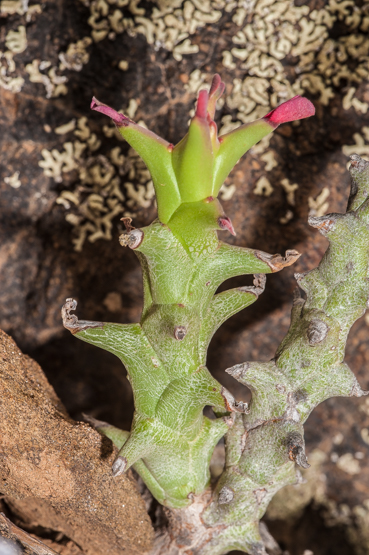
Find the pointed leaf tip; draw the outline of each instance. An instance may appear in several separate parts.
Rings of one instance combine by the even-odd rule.
[[[213,78],[209,93],[208,112],[210,119],[214,118],[216,107],[216,101],[220,98],[223,93],[225,88],[225,84],[221,80],[220,74],[215,74]]]
[[[104,114],[111,118],[117,126],[127,126],[130,120],[123,114],[119,113],[112,108],[104,104],[98,100],[93,96],[90,107],[93,110]]]
[[[207,117],[207,111],[209,96],[208,92],[205,90],[200,90],[198,96],[196,111],[196,117],[198,117],[204,119]]]
[[[218,88],[221,82],[221,78],[220,78],[219,74],[215,74],[213,77],[209,93],[209,97],[210,95],[211,97]]]
[[[297,95],[291,99],[285,102],[267,114],[263,119],[275,126],[287,122],[306,118],[315,115],[315,107],[308,99]]]
[[[209,95],[210,99],[213,95],[216,95],[216,99],[220,98],[224,90],[225,86],[225,85],[221,80],[221,78],[219,74],[215,74],[213,78],[209,93]]]

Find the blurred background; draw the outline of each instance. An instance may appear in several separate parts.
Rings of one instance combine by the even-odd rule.
[[[131,390],[120,362],[109,354],[76,340],[61,324],[60,309],[67,296],[77,298],[79,318],[125,323],[139,321],[142,304],[141,270],[133,252],[118,245],[122,216],[132,217],[135,228],[147,225],[157,216],[153,186],[145,166],[122,139],[108,119],[88,109],[93,95],[175,144],[185,135],[198,90],[210,84],[212,75],[218,71],[227,87],[215,118],[221,133],[265,115],[270,109],[297,94],[305,95],[316,105],[316,117],[282,126],[251,150],[238,164],[221,190],[221,200],[238,236],[223,238],[231,243],[276,253],[295,248],[303,254],[294,266],[268,278],[266,289],[256,304],[230,319],[216,334],[209,349],[208,365],[213,375],[239,399],[247,400],[250,393],[223,370],[245,360],[270,360],[287,330],[295,282],[293,274],[315,268],[327,246],[327,241],[307,224],[307,218],[345,209],[349,190],[348,156],[354,152],[369,160],[369,3],[358,0],[93,0],[1,0],[0,13],[0,327],[14,338],[20,348],[39,363],[73,419],[81,420],[83,412],[129,430],[133,409]],[[305,474],[306,484],[283,489],[271,504],[266,521],[272,534],[290,555],[369,555],[369,399],[331,399],[316,408],[306,425],[307,453],[312,466]],[[346,359],[364,388],[369,389],[369,318],[356,322],[349,339]],[[224,283],[222,289],[251,283],[251,278],[237,278]],[[40,538],[50,532],[38,530]]]

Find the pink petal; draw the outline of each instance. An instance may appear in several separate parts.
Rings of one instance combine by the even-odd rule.
[[[263,119],[276,126],[282,123],[306,118],[315,114],[315,109],[313,104],[306,98],[297,95],[293,98],[285,102],[267,114]]]

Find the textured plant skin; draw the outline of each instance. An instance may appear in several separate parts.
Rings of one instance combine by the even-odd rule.
[[[305,468],[309,466],[304,451],[303,424],[315,406],[333,396],[361,396],[368,393],[362,390],[351,370],[343,361],[348,332],[353,324],[366,311],[369,294],[368,270],[369,266],[369,164],[354,154],[351,159],[352,186],[346,214],[330,214],[317,218],[310,218],[309,223],[329,239],[330,245],[318,267],[304,275],[296,274],[297,283],[306,294],[306,299],[301,298],[297,290],[292,311],[290,329],[278,349],[275,358],[267,363],[244,363],[230,368],[226,371],[252,390],[252,401],[249,414],[236,418],[236,423],[227,436],[227,452],[226,469],[219,480],[211,503],[203,515],[206,525],[225,525],[221,538],[208,543],[200,553],[222,554],[231,548],[245,550],[251,553],[265,553],[259,533],[258,522],[263,515],[272,496],[284,485],[296,483],[295,463]],[[229,542],[224,551],[227,537]]]
[[[369,209],[369,164],[354,156],[351,164],[352,186],[347,214],[312,218],[308,222],[329,238],[330,246],[317,269],[296,278],[307,299],[295,296],[290,329],[272,361],[265,363],[243,363],[226,371],[252,390],[251,408],[238,402],[210,374],[205,365],[208,345],[214,333],[226,319],[254,302],[264,288],[266,273],[277,271],[294,262],[300,254],[288,250],[285,257],[228,245],[218,239],[217,231],[227,230],[234,234],[233,226],[216,197],[223,181],[242,154],[280,123],[312,115],[315,111],[308,100],[295,97],[252,124],[245,125],[222,137],[218,137],[214,120],[215,103],[225,88],[216,75],[209,91],[200,91],[196,111],[187,135],[175,147],[94,99],[91,107],[113,118],[121,133],[143,158],[152,175],[157,196],[159,219],[139,231],[127,224],[127,232],[120,237],[121,244],[134,249],[142,265],[144,288],[144,306],[140,323],[128,325],[81,321],[72,313],[77,303],[69,298],[63,309],[64,325],[79,338],[116,354],[126,367],[134,395],[135,413],[131,432],[121,431],[105,423],[93,421],[94,426],[110,438],[121,451],[113,466],[113,474],[117,476],[133,466],[159,502],[171,509],[169,532],[158,539],[155,553],[178,553],[220,555],[236,548],[252,554],[266,554],[260,534],[259,521],[273,495],[282,487],[299,479],[294,466],[309,467],[304,450],[303,425],[315,405],[332,396],[361,396],[363,392],[349,368],[343,362],[345,344],[350,327],[366,310],[369,291],[368,273]],[[226,433],[226,467],[213,493],[209,488],[209,463],[215,445]],[[254,286],[238,288],[216,294],[219,285],[231,276],[254,274]],[[211,420],[202,415],[205,405],[213,406],[218,418]]]

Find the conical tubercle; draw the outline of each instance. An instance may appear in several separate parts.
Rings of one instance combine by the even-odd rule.
[[[218,223],[221,230],[227,230],[234,236],[236,236],[236,232],[235,231],[232,223],[229,217],[224,215],[218,218]]]

